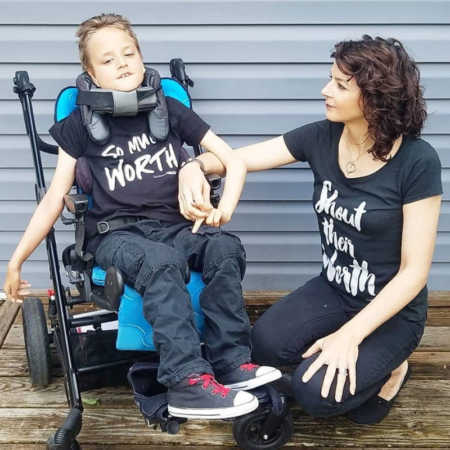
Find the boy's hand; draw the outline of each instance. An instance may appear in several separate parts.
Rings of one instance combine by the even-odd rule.
[[[16,303],[22,303],[24,296],[29,295],[30,291],[29,289],[31,286],[29,282],[25,280],[20,280],[20,269],[8,268],[6,279],[4,285],[4,291],[8,299]]]
[[[198,164],[194,163],[189,163],[179,170],[179,192],[178,196],[180,211],[183,216],[187,219],[193,221],[200,218],[206,218],[212,209],[212,206],[210,202],[210,186]]]

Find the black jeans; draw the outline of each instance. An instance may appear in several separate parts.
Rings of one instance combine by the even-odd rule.
[[[166,224],[153,220],[144,220],[108,234],[101,242],[95,254],[96,262],[105,269],[112,265],[120,269],[127,283],[133,286],[142,295],[144,315],[153,328],[155,346],[160,355],[158,381],[170,387],[192,373],[224,373],[250,360],[250,326],[243,299],[241,281],[245,271],[245,252],[238,237],[213,227],[202,226],[197,234],[192,234],[192,227],[186,222],[179,224]],[[191,302],[186,286],[188,267],[201,273],[206,286],[200,296],[200,303],[205,316],[205,323],[202,339],[204,343],[204,354],[201,350],[199,335],[195,327]]]
[[[348,379],[345,385],[342,401],[338,403],[334,399],[336,384],[336,376],[327,398],[321,398],[321,388],[326,370],[325,365],[314,375],[308,383],[303,383],[300,378],[319,354],[303,360],[301,356],[316,340],[331,334],[352,318],[358,311],[349,309],[345,302],[322,276],[318,276],[280,300],[262,315],[253,328],[252,333],[253,358],[256,362],[277,365],[297,365],[293,378],[292,385],[296,399],[302,408],[312,416],[325,417],[343,414],[361,405],[378,392],[389,377],[391,372],[409,357],[418,344],[423,333],[425,323],[414,323],[403,318],[401,314],[397,314],[378,328],[359,345],[359,353],[356,369],[356,391],[354,396],[350,395]]]

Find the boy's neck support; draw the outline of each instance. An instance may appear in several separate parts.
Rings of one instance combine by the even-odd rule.
[[[143,111],[148,111],[148,120],[151,136],[158,141],[163,141],[167,139],[169,127],[168,111],[166,101],[161,85],[160,74],[154,69],[146,66],[142,86],[133,91],[129,92],[101,89],[96,86],[87,72],[84,72],[77,77],[76,85],[79,90],[77,103],[80,107],[83,123],[87,130],[90,138],[97,144],[102,145],[109,139],[110,131],[108,124],[103,116],[107,114],[115,116],[134,116]]]

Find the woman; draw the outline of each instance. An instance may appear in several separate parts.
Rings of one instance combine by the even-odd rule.
[[[323,417],[344,414],[357,423],[377,423],[387,415],[394,399],[409,375],[408,358],[420,341],[426,320],[427,298],[426,284],[435,242],[442,190],[439,159],[434,149],[419,137],[426,115],[417,66],[398,40],[364,37],[358,41],[344,41],[335,45],[330,80],[322,90],[326,107],[326,120],[305,125],[274,139],[236,150],[250,171],[269,169],[297,161],[308,162],[314,174],[313,206],[317,215],[322,245],[323,268],[321,273],[271,307],[256,323],[252,333],[254,358],[260,362],[275,364],[297,364],[292,386],[297,402],[311,415]],[[184,216],[192,220],[209,206],[201,194],[205,182],[195,164],[180,171],[181,188],[179,198]],[[206,173],[224,173],[223,166],[211,153],[201,156]],[[217,226],[219,221],[211,214],[205,222]]]

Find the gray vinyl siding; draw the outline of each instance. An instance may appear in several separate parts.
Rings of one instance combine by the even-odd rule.
[[[175,56],[185,60],[189,74],[197,82],[192,92],[196,111],[228,142],[235,147],[267,139],[308,122],[323,119],[324,111],[320,91],[328,76],[331,50],[335,42],[368,34],[399,38],[419,63],[429,114],[423,137],[437,149],[443,165],[444,200],[429,286],[436,290],[450,290],[450,92],[450,3],[446,1],[308,1],[294,0],[262,1],[107,1],[54,1],[0,1],[0,278],[3,279],[8,258],[18,241],[34,208],[34,173],[28,139],[24,132],[21,106],[12,90],[12,78],[16,70],[27,70],[37,88],[34,107],[38,130],[46,140],[53,117],[53,102],[59,90],[72,82],[80,70],[74,35],[78,22],[97,13],[113,11],[126,15],[134,24],[147,63],[152,65],[164,75],[168,74],[167,62]],[[253,290],[293,289],[319,272],[321,263],[320,247],[316,221],[310,202],[312,191],[312,173],[303,164],[295,164],[287,167],[250,175],[235,216],[226,228],[240,236],[247,250],[248,264],[244,287]],[[24,265],[24,276],[37,288],[49,287],[49,281],[45,247],[41,245]],[[59,223],[56,227],[60,249],[72,242],[73,233]],[[47,182],[51,177],[56,157],[43,155]]]

